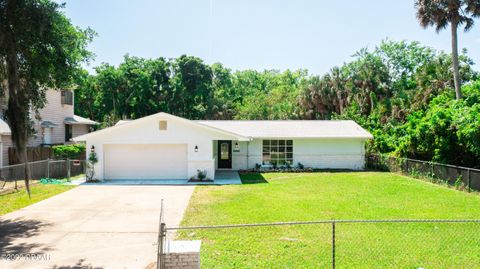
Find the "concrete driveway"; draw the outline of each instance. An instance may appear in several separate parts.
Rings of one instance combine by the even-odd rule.
[[[0,217],[0,268],[144,268],[156,260],[156,247],[159,223],[160,200],[164,198],[165,218],[168,227],[179,225],[195,186],[96,186],[81,186],[33,205]],[[29,258],[21,255],[36,254],[44,254]],[[8,258],[15,258],[10,262]]]

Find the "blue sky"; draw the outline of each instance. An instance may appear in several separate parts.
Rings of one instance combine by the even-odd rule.
[[[295,69],[304,68],[315,74],[323,74],[334,66],[350,60],[353,53],[365,46],[372,48],[383,39],[388,38],[395,40],[415,40],[436,49],[450,51],[450,38],[448,29],[437,34],[433,28],[423,30],[415,19],[414,0],[296,0],[135,0],[66,0],[66,13],[76,25],[83,27],[89,26],[99,34],[89,47],[96,55],[96,60],[90,64],[89,70],[103,62],[118,65],[126,54],[150,58],[163,57],[171,58],[185,54],[197,56],[209,63],[220,62],[233,70],[254,69]],[[467,48],[474,62],[480,62],[480,21],[477,20],[473,30],[467,33],[460,31],[459,40],[460,48]]]

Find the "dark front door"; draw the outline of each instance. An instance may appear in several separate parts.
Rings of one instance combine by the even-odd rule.
[[[230,141],[218,141],[218,156],[217,154],[218,162],[218,168],[232,168],[232,150],[231,145],[232,147],[232,142]]]

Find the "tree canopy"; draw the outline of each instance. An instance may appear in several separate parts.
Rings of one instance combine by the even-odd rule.
[[[425,28],[429,26],[434,26],[437,32],[447,28],[449,24],[451,28],[452,58],[452,63],[454,82],[456,97],[458,99],[462,98],[461,87],[461,80],[459,72],[458,43],[457,28],[463,25],[466,32],[473,27],[475,18],[480,16],[480,1],[476,0],[415,0],[415,6],[417,10],[417,17],[421,26]]]
[[[81,67],[80,63],[89,59],[92,55],[86,48],[94,34],[92,30],[76,28],[61,10],[65,6],[49,0],[0,0],[0,81],[7,81],[7,85],[2,85],[2,95],[8,95],[8,108],[6,112],[6,117],[11,129],[13,141],[18,150],[20,159],[26,163],[26,144],[32,132],[31,125],[31,111],[35,111],[44,106],[46,89],[50,88],[59,89],[71,87]],[[29,168],[26,164],[26,185],[28,189]]]
[[[76,92],[76,113],[89,117],[108,126],[115,124],[120,119],[134,119],[162,111],[192,119],[353,119],[374,134],[375,138],[368,146],[369,151],[391,152],[403,156],[435,160],[471,166],[480,166],[478,147],[479,134],[473,131],[477,123],[461,125],[455,120],[455,133],[443,125],[437,127],[416,129],[420,122],[427,123],[431,121],[430,112],[438,108],[439,104],[453,104],[449,108],[461,105],[470,118],[480,117],[476,110],[478,90],[476,84],[477,74],[472,68],[473,63],[464,50],[459,56],[459,73],[461,81],[466,84],[465,101],[452,102],[454,84],[451,66],[452,58],[450,54],[439,52],[415,42],[385,40],[372,50],[362,49],[355,53],[351,61],[334,68],[323,76],[309,74],[307,70],[287,71],[268,70],[262,71],[251,70],[233,71],[218,63],[207,65],[199,58],[184,55],[174,59],[145,59],[127,55],[119,66],[103,65],[96,68],[96,74],[83,73],[78,81],[79,86]],[[435,131],[443,140],[447,134],[457,137],[448,143],[428,143],[428,151],[415,151],[414,147],[418,145],[420,131]],[[453,158],[453,150],[463,152],[468,158]],[[426,152],[439,152],[430,154]]]

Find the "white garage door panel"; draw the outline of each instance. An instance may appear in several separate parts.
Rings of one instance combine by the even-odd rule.
[[[105,163],[105,179],[187,179],[187,145],[160,145],[156,144],[138,145],[104,145]]]

